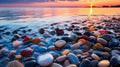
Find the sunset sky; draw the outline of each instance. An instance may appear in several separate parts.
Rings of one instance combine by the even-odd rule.
[[[120,0],[79,0],[81,1],[75,0],[71,0],[63,1],[65,0],[58,1],[60,0],[56,0],[56,3],[55,0],[50,0],[52,1],[48,0],[0,0],[0,6],[84,6],[82,7],[87,6],[89,6],[91,4],[95,6],[101,6],[105,5],[109,6],[114,5],[120,5]]]

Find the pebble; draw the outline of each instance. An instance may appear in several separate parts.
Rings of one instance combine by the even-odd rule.
[[[17,40],[13,42],[13,48],[18,48],[22,43],[22,41],[17,41]]]
[[[62,55],[64,56],[61,56],[57,58],[56,59],[57,62],[61,62],[66,61],[64,60],[68,57],[66,55]]]
[[[71,50],[67,49],[63,51],[62,54],[63,55],[67,55],[71,52],[69,51]]]
[[[51,67],[63,67],[63,66],[57,63],[51,63],[53,64],[49,66]]]
[[[82,44],[82,42],[79,42],[74,44],[70,47],[73,49],[76,49],[80,47]]]
[[[79,64],[80,62],[78,58],[75,54],[71,53],[70,52],[67,56],[69,61],[71,62],[69,63],[75,64]]]
[[[66,41],[62,40],[59,40],[55,42],[55,46],[59,48],[61,48],[66,45]]]
[[[79,67],[90,67],[90,61],[88,60],[83,60],[81,64],[80,63]]]
[[[32,42],[36,44],[39,44],[40,42],[40,38],[35,38],[31,40],[33,41]]]
[[[65,67],[77,67],[77,65],[73,64],[71,64],[67,66]]]
[[[95,60],[100,60],[100,57],[95,54],[92,54],[91,57]]]
[[[53,63],[54,58],[53,57],[51,54],[43,54],[45,55],[40,55],[37,60],[39,65],[42,66],[48,66]]]
[[[102,38],[98,38],[97,41],[97,42],[102,44],[103,46],[107,46],[107,41],[106,40]]]
[[[98,64],[99,67],[108,67],[110,64],[111,63],[107,60],[101,60]]]

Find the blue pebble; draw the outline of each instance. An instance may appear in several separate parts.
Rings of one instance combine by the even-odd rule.
[[[79,60],[78,58],[75,54],[71,53],[69,55],[68,53],[68,57],[67,55],[69,61],[73,64],[77,64],[78,65],[80,61]]]

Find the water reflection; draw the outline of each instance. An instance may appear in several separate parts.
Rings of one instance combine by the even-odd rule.
[[[56,16],[63,16],[78,15],[90,15],[93,14],[91,15],[98,14],[110,14],[108,15],[113,14],[115,14],[120,13],[120,9],[118,8],[94,8],[90,10],[90,8],[0,8],[0,20],[4,19],[5,20],[13,20],[18,19],[33,18],[42,18]]]

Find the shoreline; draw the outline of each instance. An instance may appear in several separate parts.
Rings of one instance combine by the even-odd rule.
[[[55,18],[49,18],[44,19],[45,21],[42,25],[38,22],[31,24],[33,23],[8,23],[9,27],[5,27],[7,26],[6,24],[2,25],[0,25],[0,58],[0,62],[4,63],[0,65],[0,66],[5,67],[11,62],[15,60],[19,61],[20,64],[21,62],[24,66],[39,67],[65,67],[72,67],[70,66],[78,67],[82,67],[89,66],[94,67],[94,65],[101,67],[118,66],[119,66],[120,58],[119,60],[120,56],[118,53],[120,52],[120,26],[120,15],[116,16],[117,15],[106,15],[86,17],[81,16],[77,15],[78,16],[67,16],[63,18],[59,16],[59,19]],[[21,25],[26,24],[25,27]],[[116,64],[113,63],[116,61]]]

